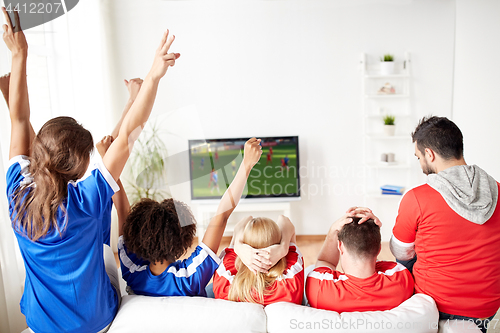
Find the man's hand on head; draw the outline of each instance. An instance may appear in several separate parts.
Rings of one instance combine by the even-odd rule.
[[[382,228],[382,223],[373,213],[371,209],[364,207],[359,207],[355,206],[350,208],[349,208],[346,213],[347,214],[351,217],[357,217],[361,218],[358,222],[358,224],[361,224],[366,221],[370,219],[372,219],[375,223],[377,225]]]

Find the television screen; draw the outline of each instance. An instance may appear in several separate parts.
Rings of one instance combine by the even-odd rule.
[[[296,199],[300,197],[299,156],[297,135],[287,137],[263,137],[261,142],[263,154],[250,173],[243,196],[245,198],[269,198]],[[217,199],[221,197],[234,178],[243,159],[244,144],[249,138],[239,138],[235,139],[223,139],[189,140],[190,173],[191,187],[191,196],[192,200],[203,199]]]

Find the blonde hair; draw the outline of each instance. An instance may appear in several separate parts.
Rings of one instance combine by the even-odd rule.
[[[238,271],[230,287],[228,299],[232,301],[242,301],[256,303],[264,303],[264,297],[273,293],[275,288],[273,285],[277,278],[281,276],[286,268],[286,258],[282,258],[271,268],[267,274],[258,272],[257,274],[252,273],[247,266],[243,264],[238,257],[235,263]],[[281,231],[278,226],[273,220],[266,218],[258,217],[249,221],[244,230],[243,237],[243,243],[251,246],[255,248],[262,248],[281,243]]]

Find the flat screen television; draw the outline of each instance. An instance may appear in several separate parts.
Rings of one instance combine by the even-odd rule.
[[[299,151],[299,143],[298,136],[288,136],[284,137],[260,137],[263,152],[261,157],[250,173],[245,190],[242,197],[246,199],[271,199],[275,201],[300,200]],[[243,159],[244,144],[249,138],[231,138],[224,139],[189,140],[190,178],[192,200],[201,200],[220,199],[233,180]]]

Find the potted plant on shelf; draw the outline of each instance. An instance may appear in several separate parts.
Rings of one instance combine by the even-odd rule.
[[[384,133],[389,136],[394,136],[395,132],[395,116],[391,115],[386,115],[383,117],[384,125]]]
[[[381,62],[380,63],[380,71],[382,75],[389,75],[394,74],[394,56],[390,54],[385,54],[384,56],[380,58]]]

